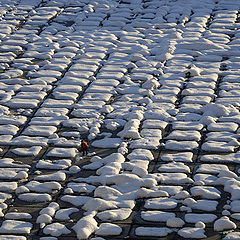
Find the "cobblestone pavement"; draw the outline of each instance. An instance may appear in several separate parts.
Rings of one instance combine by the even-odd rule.
[[[23,240],[124,239],[217,239],[240,239],[239,227],[240,211],[239,149],[240,97],[240,22],[239,14],[240,2],[236,0],[62,0],[0,0],[0,186],[0,240]],[[90,146],[90,153],[84,157],[80,151],[80,139],[86,139]]]

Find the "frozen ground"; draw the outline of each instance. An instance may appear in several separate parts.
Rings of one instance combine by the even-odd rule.
[[[95,0],[0,0],[0,9],[0,163],[0,240],[54,240],[93,239],[97,240],[128,239],[197,239],[202,238],[231,240],[240,238],[239,228],[240,212],[240,155],[239,151],[240,97],[240,2],[236,0]],[[88,157],[82,157],[79,148],[81,138],[89,139],[90,151]]]

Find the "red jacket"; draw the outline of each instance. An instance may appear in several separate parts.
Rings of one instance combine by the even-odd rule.
[[[86,141],[84,141],[81,143],[81,147],[84,149],[88,148],[89,147]]]

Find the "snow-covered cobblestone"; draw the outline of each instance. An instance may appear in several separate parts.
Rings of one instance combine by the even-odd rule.
[[[31,0],[0,1],[0,218],[0,239],[126,239],[197,239],[201,238],[228,239],[238,239],[240,213],[239,148],[239,117],[240,93],[239,62],[240,57],[239,44],[240,17],[238,1],[188,0],[147,0],[96,1],[90,0]],[[91,151],[84,157],[81,152],[81,139],[87,140]]]

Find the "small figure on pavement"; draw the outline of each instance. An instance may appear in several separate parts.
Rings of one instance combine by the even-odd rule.
[[[82,140],[81,143],[81,151],[83,152],[82,156],[84,156],[88,154],[89,148],[88,143],[86,141]]]
[[[191,77],[191,73],[189,71],[187,72],[186,72],[185,76],[186,78],[190,78]]]

